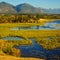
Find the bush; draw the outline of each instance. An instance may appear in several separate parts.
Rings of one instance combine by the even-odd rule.
[[[3,47],[3,52],[9,55],[16,56],[16,57],[20,57],[21,53],[20,55],[20,50],[15,48],[13,48],[5,47],[4,49]]]
[[[20,50],[15,48],[11,48],[12,54],[12,55],[17,57],[21,56],[21,54]]]

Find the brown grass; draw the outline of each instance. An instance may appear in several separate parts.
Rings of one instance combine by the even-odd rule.
[[[44,60],[44,59],[32,58],[23,58],[19,57],[7,56],[1,56],[0,54],[0,60]]]

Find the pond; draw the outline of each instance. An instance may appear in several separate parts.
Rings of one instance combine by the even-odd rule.
[[[30,57],[43,58],[45,55],[44,51],[45,53],[45,51],[42,46],[41,46],[36,43],[34,38],[29,38],[29,40],[31,40],[33,44],[32,45],[20,46],[13,46],[16,48],[21,50],[21,57]]]
[[[49,26],[54,28],[55,29],[60,29],[60,20],[54,20],[56,21],[46,23],[45,26]]]
[[[18,26],[14,28],[11,28],[11,30],[59,30],[60,28],[60,20],[56,20],[52,22],[48,22],[46,23],[42,26],[36,25],[38,26],[31,26],[25,27],[27,26],[22,26],[18,27]]]
[[[60,56],[60,48],[59,48],[52,50],[46,50],[41,46],[37,44],[35,40],[37,39],[33,38],[29,37],[31,38],[27,38],[32,41],[32,45],[28,45],[18,46],[14,46],[15,48],[20,49],[21,53],[21,57],[29,57],[42,58],[46,58],[44,59],[49,60],[51,58],[49,57]],[[9,36],[10,37],[1,38],[4,40],[23,40],[25,38],[21,37],[17,37]],[[58,38],[59,38],[59,37],[58,36]]]
[[[30,57],[41,58],[45,58],[47,60],[52,60],[50,59],[54,60],[55,59],[54,56],[58,56],[59,58],[60,54],[60,48],[59,48],[52,50],[45,50],[42,46],[38,45],[35,41],[35,38],[29,38],[29,40],[31,40],[33,44],[32,45],[20,46],[14,46],[15,48],[20,49],[21,53],[21,57]]]
[[[5,37],[1,39],[3,40],[23,40],[25,39],[21,37],[17,37],[9,36],[10,37]]]

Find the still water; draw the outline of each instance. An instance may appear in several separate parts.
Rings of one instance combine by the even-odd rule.
[[[28,27],[24,26],[26,27],[22,26],[13,28],[10,29],[13,30],[59,30],[60,28],[60,20],[56,20],[52,22],[48,22],[46,23],[42,26],[30,26]]]
[[[53,50],[45,50],[42,46],[37,44],[36,41],[36,39],[34,38],[27,38],[32,41],[32,45],[26,45],[20,46],[22,45],[18,46],[14,46],[15,48],[20,49],[21,53],[21,57],[32,57],[39,58],[43,58],[47,60],[49,60],[53,59],[53,60],[58,58],[54,58],[54,56],[56,56],[60,57],[60,48],[57,48]],[[10,36],[10,37],[1,38],[4,40],[25,40],[23,38],[19,37],[14,37]],[[59,38],[59,37],[58,36],[58,38]]]
[[[33,44],[32,45],[20,46],[13,46],[16,48],[21,50],[21,57],[30,57],[41,58],[45,58],[43,59],[49,60],[53,59],[53,60],[58,58],[54,58],[54,56],[56,56],[60,57],[60,48],[57,48],[53,50],[46,50],[41,46],[36,43],[35,38],[29,38],[29,40],[31,40]]]
[[[20,37],[8,36],[10,37],[5,37],[1,39],[3,40],[24,40],[24,38]]]

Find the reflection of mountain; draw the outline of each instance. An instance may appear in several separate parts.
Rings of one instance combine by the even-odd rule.
[[[10,4],[5,2],[1,2],[0,5],[0,13],[21,13],[32,14],[30,13],[34,14],[38,13],[39,14],[47,13],[54,14],[60,14],[60,9],[50,9],[38,8],[26,3],[20,4],[16,6],[14,6]]]

